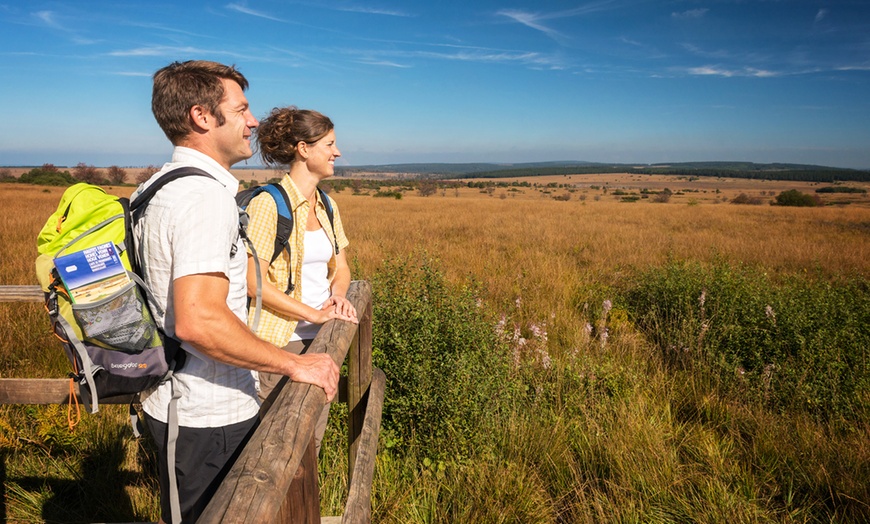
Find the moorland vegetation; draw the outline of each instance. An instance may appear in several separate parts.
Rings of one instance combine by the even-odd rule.
[[[354,278],[373,282],[375,365],[385,370],[388,380],[373,499],[376,522],[866,522],[870,518],[870,208],[716,205],[685,187],[659,203],[652,200],[665,192],[624,190],[533,186],[471,187],[467,184],[439,188],[429,196],[397,186],[377,190],[397,192],[402,198],[375,198],[374,187],[333,186],[348,233]],[[8,521],[156,521],[157,507],[152,448],[128,433],[125,408],[106,407],[100,416],[85,416],[75,431],[68,430],[66,407],[0,406],[0,450],[3,456],[4,515]],[[4,247],[0,284],[32,284],[36,234],[58,201],[63,188],[0,184],[0,241]],[[64,377],[68,366],[38,304],[0,304],[0,373],[5,377]],[[339,404],[322,447],[320,469],[323,515],[340,515],[344,498],[346,461]],[[764,203],[787,189],[764,185]],[[116,194],[129,194],[131,187],[115,187]]]

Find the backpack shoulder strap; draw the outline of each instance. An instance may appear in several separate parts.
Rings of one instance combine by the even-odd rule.
[[[136,197],[134,201],[130,203],[130,209],[131,213],[141,213],[150,201],[159,190],[168,183],[180,178],[188,176],[202,176],[214,179],[212,175],[201,169],[189,166],[184,166],[170,171],[163,175],[152,183],[152,184]]]
[[[237,194],[236,200],[243,214],[247,217],[246,210],[251,201],[262,193],[268,193],[276,205],[277,215],[276,233],[273,243],[273,251],[269,260],[269,266],[280,256],[282,250],[286,250],[289,256],[291,251],[290,242],[294,221],[290,200],[284,188],[278,183],[272,183],[245,190]],[[295,287],[292,282],[292,270],[288,277],[287,287],[285,293],[289,294]],[[255,255],[255,265],[259,266],[258,260]],[[251,249],[255,252],[252,245]]]
[[[338,241],[335,230],[334,219],[334,213],[331,202],[326,193],[319,187],[316,188],[319,193],[319,197],[324,204],[333,234],[335,254],[338,255],[339,251]]]
[[[185,166],[169,171],[156,180],[136,197],[132,202],[127,199],[121,199],[121,203],[124,208],[125,214],[129,215],[131,220],[126,224],[125,241],[128,247],[133,247],[133,222],[139,218],[151,200],[159,190],[167,184],[179,178],[190,176],[202,176],[214,179],[215,178],[203,170],[198,168]],[[132,248],[129,252],[128,258],[134,273],[139,273],[141,268],[138,257]]]
[[[280,254],[282,250],[286,249],[290,254],[290,245],[289,243],[294,224],[294,219],[292,211],[290,208],[290,201],[285,189],[278,183],[262,186],[260,192],[268,192],[276,203],[278,214],[276,236],[274,243],[274,249],[270,261],[270,265],[275,261]]]

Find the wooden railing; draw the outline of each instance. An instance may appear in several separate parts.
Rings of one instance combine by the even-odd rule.
[[[333,320],[324,324],[308,352],[329,354],[339,366],[348,358],[348,377],[341,380],[338,400],[348,402],[348,497],[342,517],[320,517],[317,466],[313,440],[314,426],[325,404],[325,394],[321,388],[301,383],[288,383],[281,391],[198,522],[203,523],[319,522],[365,523],[371,521],[371,491],[384,394],[385,377],[382,371],[372,367],[372,308],[370,283],[363,281],[353,281],[346,296],[358,311],[359,324]],[[68,402],[69,379],[0,379],[0,404],[63,404]],[[42,293],[38,286],[0,286],[0,301],[42,301]],[[118,397],[100,401],[104,403],[129,403],[131,397]]]

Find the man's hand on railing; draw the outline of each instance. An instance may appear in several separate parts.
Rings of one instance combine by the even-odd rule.
[[[288,376],[292,381],[311,384],[322,388],[326,395],[326,401],[331,402],[336,395],[339,377],[339,368],[328,354],[308,354],[298,355],[287,353],[294,363]]]

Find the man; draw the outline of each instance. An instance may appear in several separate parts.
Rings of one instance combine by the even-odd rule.
[[[258,122],[253,116],[244,93],[248,81],[233,67],[206,61],[175,62],[155,73],[151,108],[159,125],[175,147],[171,160],[133,195],[132,199],[162,175],[181,166],[195,166],[215,177],[187,176],[167,184],[152,199],[134,230],[145,279],[151,291],[152,311],[158,312],[157,321],[167,335],[182,341],[187,360],[172,380],[145,394],[142,403],[146,423],[158,446],[162,521],[170,522],[169,475],[177,475],[182,522],[196,522],[256,424],[259,407],[252,370],[287,375],[291,380],[321,386],[330,402],[337,391],[338,368],[328,355],[293,355],[257,338],[246,326],[246,252],[238,233],[238,213],[234,197],[240,184],[229,171],[231,165],[252,156],[251,135]],[[173,389],[181,393],[177,406],[179,429],[174,472],[169,470],[166,460],[168,408]]]

